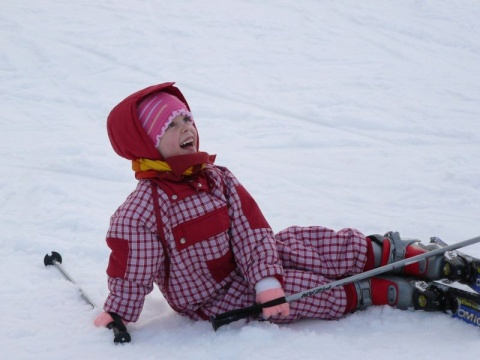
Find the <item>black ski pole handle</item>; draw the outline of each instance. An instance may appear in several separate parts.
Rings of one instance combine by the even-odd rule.
[[[255,317],[259,316],[262,310],[261,306],[259,304],[255,304],[247,308],[238,309],[234,310],[210,317],[210,322],[212,326],[215,331],[222,326],[226,325],[239,320],[250,317]]]
[[[109,313],[113,319],[113,321],[108,324],[107,328],[112,330],[114,334],[114,343],[116,344],[120,344],[127,343],[131,342],[131,337],[126,328],[126,327],[121,318],[118,314],[113,313]]]
[[[113,331],[114,335],[114,342],[115,344],[119,344],[130,343],[131,341],[131,337],[128,331],[123,331],[118,328],[115,324],[116,323],[112,322],[106,326]]]
[[[245,308],[232,310],[215,316],[210,316],[210,322],[212,326],[215,331],[222,326],[226,325],[239,320],[251,317],[258,317],[261,313],[263,308],[266,308],[282,304],[287,302],[285,297],[281,297],[262,304],[255,304],[251,306]]]

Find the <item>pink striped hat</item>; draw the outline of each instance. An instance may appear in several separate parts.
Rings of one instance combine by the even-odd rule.
[[[174,118],[180,115],[187,116],[193,120],[192,116],[185,103],[184,103],[176,97],[164,92],[157,92],[146,97],[138,104],[138,114],[141,124],[156,147],[158,147],[161,138],[164,134],[167,128]]]

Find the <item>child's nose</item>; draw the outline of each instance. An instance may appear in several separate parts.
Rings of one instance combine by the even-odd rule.
[[[187,131],[192,125],[192,123],[190,122],[184,122],[182,125],[182,129],[183,131]]]

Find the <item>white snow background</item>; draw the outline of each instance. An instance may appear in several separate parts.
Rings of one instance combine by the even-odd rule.
[[[337,229],[354,226],[366,234],[398,230],[402,236],[428,240],[431,235],[453,243],[480,235],[479,217],[480,213],[480,2],[476,0],[335,0],[241,0],[116,1],[2,0],[0,19],[0,176],[0,359],[22,359],[228,359],[445,359],[478,357],[480,330],[443,314],[395,310],[388,307],[369,308],[338,321],[308,320],[285,326],[262,323],[235,323],[214,332],[208,322],[193,322],[172,312],[156,288],[147,299],[140,321],[128,327],[134,341],[126,346],[114,346],[112,332],[91,325],[98,312],[83,302],[74,285],[63,279],[57,269],[43,266],[44,255],[54,250],[63,255],[63,266],[91,298],[101,307],[107,294],[106,273],[109,252],[104,240],[110,217],[136,185],[129,162],[115,155],[106,135],[106,117],[113,106],[134,91],[156,83],[175,80],[191,105],[200,133],[202,150],[218,154],[217,163],[229,167],[252,193],[275,231],[294,225],[321,225]],[[467,252],[480,257],[480,245],[472,245]]]

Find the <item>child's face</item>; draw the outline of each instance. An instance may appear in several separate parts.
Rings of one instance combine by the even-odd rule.
[[[193,121],[188,116],[180,115],[175,117],[168,127],[164,134],[161,138],[158,146],[158,150],[165,159],[172,156],[194,153],[197,152],[197,130],[193,125]]]

